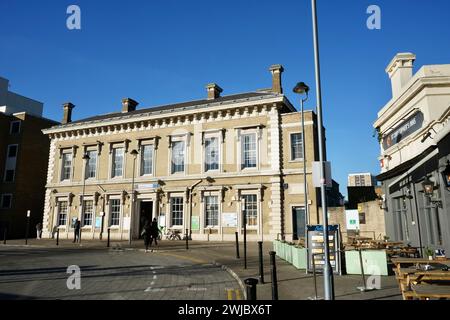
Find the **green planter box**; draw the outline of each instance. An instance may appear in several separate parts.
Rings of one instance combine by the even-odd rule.
[[[276,252],[277,256],[280,250],[280,248],[281,242],[277,240],[274,240],[273,243],[273,251]]]
[[[386,250],[366,250],[362,252],[362,256],[364,271],[364,275],[380,275],[387,276],[388,272],[387,263],[388,265]],[[361,274],[361,266],[360,259],[358,251],[354,250],[355,251],[346,251],[345,253],[346,273],[352,275],[357,275]]]
[[[293,246],[288,244],[285,244],[285,259],[288,263],[292,264],[293,262]]]
[[[279,247],[279,251],[277,251],[277,256],[282,259],[285,260],[286,260],[286,245],[287,247],[286,243],[280,242]]]
[[[293,247],[292,250],[292,264],[298,269],[305,269],[306,271],[307,265],[307,249],[305,248],[301,248]]]

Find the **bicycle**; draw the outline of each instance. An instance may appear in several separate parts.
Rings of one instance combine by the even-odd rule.
[[[166,239],[169,240],[182,240],[180,235],[181,233],[181,231],[176,229],[169,229],[168,233],[166,235]]]

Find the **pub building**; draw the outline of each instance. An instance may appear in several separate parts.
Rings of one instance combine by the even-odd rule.
[[[415,55],[410,53],[399,53],[393,59],[386,70],[391,80],[393,98],[379,111],[374,127],[378,133],[381,150],[380,160],[381,172],[376,179],[382,182],[383,195],[379,202],[385,213],[386,231],[390,241],[398,241],[414,247],[437,249],[444,249],[449,257],[450,249],[450,125],[450,64],[442,65],[427,65],[422,67],[413,75]]]

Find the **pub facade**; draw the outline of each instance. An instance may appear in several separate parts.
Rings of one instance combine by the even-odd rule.
[[[378,133],[381,152],[380,158],[381,172],[376,179],[382,182],[383,194],[380,203],[385,212],[386,232],[392,241],[400,241],[415,247],[446,250],[448,255],[450,251],[450,183],[449,179],[450,169],[450,65],[424,65],[413,76],[413,67],[416,56],[410,53],[399,53],[393,59],[386,70],[391,80],[393,97],[380,111],[374,126]]]

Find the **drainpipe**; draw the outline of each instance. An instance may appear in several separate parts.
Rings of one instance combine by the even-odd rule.
[[[200,184],[203,180],[201,179],[188,188],[189,192],[189,224],[188,222],[189,228],[189,240],[192,240],[192,199],[193,189]]]

